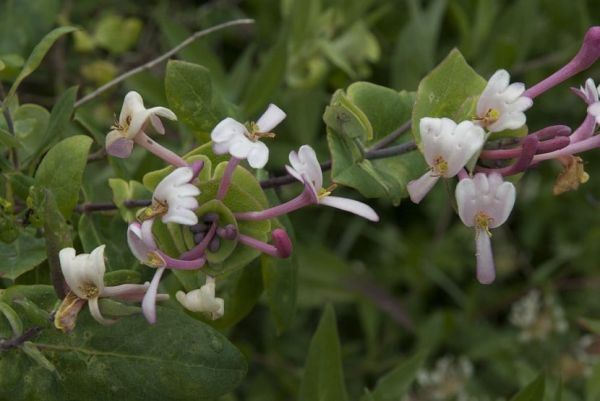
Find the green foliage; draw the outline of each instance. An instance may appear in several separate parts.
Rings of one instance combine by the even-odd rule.
[[[121,319],[118,323],[109,327],[100,326],[86,313],[82,313],[73,333],[67,336],[54,329],[46,329],[32,343],[53,367],[52,371],[31,361],[18,349],[11,350],[0,358],[0,371],[7,372],[0,377],[0,396],[18,400],[36,398],[43,392],[46,400],[76,399],[103,400],[117,396],[129,399],[166,399],[182,400],[195,393],[204,399],[217,397],[235,388],[246,374],[245,359],[224,336],[202,323],[187,318],[179,312],[158,308],[158,324],[149,327],[141,315]],[[40,386],[23,385],[32,380]]]
[[[540,375],[533,381],[511,399],[511,401],[544,401],[545,385],[545,375]]]
[[[45,36],[34,49],[16,78],[7,95],[7,98],[13,97],[22,81],[30,75],[37,69],[52,45],[62,36],[68,33],[75,31],[78,28],[66,26],[64,27],[56,28]]]
[[[327,401],[344,401],[348,399],[344,381],[344,376],[342,368],[341,352],[335,313],[332,306],[328,305],[325,309],[318,327],[311,341],[308,351],[306,362],[304,368],[304,373],[298,399],[301,401],[318,400]]]
[[[408,121],[414,97],[406,92],[397,92],[388,88],[364,82],[357,82],[348,87],[347,92],[339,91],[334,94],[330,105],[326,109],[323,119],[327,125],[328,133],[327,137],[332,157],[332,179],[337,183],[357,189],[364,196],[372,198],[387,198],[397,205],[403,197],[407,197],[406,184],[419,173],[422,162],[416,157],[393,157],[380,160],[368,160],[365,154],[370,147]]]
[[[181,61],[170,61],[167,66],[165,81],[165,89],[169,106],[182,120],[188,126],[195,131],[205,135],[209,133],[219,121],[231,114],[232,108],[220,95],[212,82],[209,70],[202,66]]]
[[[46,259],[46,250],[43,239],[36,238],[30,233],[23,233],[16,241],[11,244],[0,243],[0,257],[3,261],[0,267],[0,278],[5,278],[14,280],[21,275],[33,269]]]
[[[85,168],[89,149],[92,143],[92,139],[86,136],[78,135],[63,140],[53,147],[46,155],[40,164],[35,175],[35,184],[39,187],[44,187],[50,190],[54,196],[59,209],[63,215],[67,218],[71,215],[76,205],[79,198],[79,194],[83,172]],[[65,155],[70,155],[66,160]]]

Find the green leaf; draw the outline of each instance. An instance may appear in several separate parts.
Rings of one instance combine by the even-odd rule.
[[[44,330],[33,342],[56,370],[57,376],[40,367],[38,371],[32,367],[34,362],[28,360],[20,350],[16,349],[3,354],[0,364],[0,398],[18,401],[28,399],[63,400],[102,400],[112,399],[135,400],[148,399],[153,400],[166,399],[179,400],[188,399],[192,394],[203,399],[214,399],[236,388],[246,374],[246,362],[242,354],[222,335],[202,322],[194,320],[179,312],[158,307],[158,323],[149,326],[141,315],[124,318],[111,326],[103,326],[94,321],[85,310],[80,315],[75,330],[67,336],[57,330]],[[38,385],[47,387],[46,394],[42,397],[31,396],[39,392]],[[35,386],[24,385],[35,377]]]
[[[374,401],[395,401],[403,398],[415,379],[418,371],[426,360],[427,352],[419,352],[411,358],[403,361],[395,368],[384,376],[379,379],[372,393],[372,397]]]
[[[210,71],[203,66],[180,61],[168,61],[165,80],[165,89],[169,107],[177,114],[178,118],[195,131],[206,134],[210,133],[216,124],[231,114],[231,108],[218,92],[211,80]]]
[[[56,286],[60,286],[64,280],[61,271],[60,261],[58,255],[61,249],[73,246],[71,235],[71,230],[57,206],[55,197],[52,192],[45,188],[37,189],[41,194],[40,198],[42,199],[41,210],[37,212],[43,216],[44,232],[46,240],[46,252],[50,269],[51,279]]]
[[[344,376],[342,368],[341,353],[339,338],[336,322],[335,313],[331,305],[327,305],[318,327],[310,343],[299,395],[299,401],[347,401],[348,398],[344,382]]]
[[[5,278],[14,280],[21,275],[33,269],[46,259],[46,251],[44,243],[44,239],[35,237],[28,232],[24,232],[16,241],[11,244],[0,243],[0,260],[3,260],[0,264],[0,278]]]
[[[0,129],[0,143],[10,148],[17,148],[21,147],[21,145],[18,139],[7,131],[1,128]]]
[[[18,152],[19,160],[23,163],[29,162],[34,155],[39,151],[43,144],[43,138],[48,126],[50,114],[46,109],[38,105],[32,104],[24,104],[17,108],[13,115],[15,134],[22,147]]]
[[[529,384],[511,399],[511,401],[544,401],[545,385],[545,376],[541,373],[536,379]]]
[[[63,140],[50,149],[40,164],[36,173],[35,178],[36,186],[48,188],[54,195],[60,211],[66,218],[70,217],[77,203],[81,186],[82,175],[86,165],[88,152],[93,140],[87,136],[77,135]]]
[[[37,156],[43,151],[48,144],[61,138],[66,130],[72,115],[77,94],[78,86],[73,86],[61,94],[51,111],[47,127],[45,131],[42,135],[38,144]]]
[[[419,123],[422,117],[446,117],[458,122],[471,119],[475,114],[476,103],[487,82],[471,68],[458,50],[454,49],[449,54],[436,68],[423,79],[419,85],[412,115],[412,131],[416,142],[420,145]]]
[[[332,179],[337,183],[357,189],[363,196],[371,198],[388,197],[394,204],[398,204],[402,198],[407,196],[406,185],[410,180],[424,171],[424,164],[420,155],[416,153],[376,160],[365,159],[364,149],[371,146],[409,120],[414,97],[411,93],[395,91],[385,87],[365,82],[357,82],[348,87],[345,94],[340,90],[332,97],[332,105],[328,106],[324,115],[328,133],[327,138],[332,157]],[[397,144],[408,139],[403,137]]]
[[[58,38],[66,34],[77,30],[77,28],[69,26],[66,26],[57,28],[50,32],[38,43],[25,63],[21,71],[15,80],[8,93],[7,98],[13,97],[21,82],[37,69],[48,51]]]

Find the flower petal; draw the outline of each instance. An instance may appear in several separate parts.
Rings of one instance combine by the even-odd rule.
[[[149,287],[142,301],[142,312],[146,319],[150,324],[154,324],[156,321],[156,301],[159,283],[162,275],[165,269],[164,267],[157,269],[153,277]]]
[[[374,222],[379,221],[379,217],[375,211],[368,205],[364,203],[351,199],[333,196],[326,196],[319,200],[319,204],[325,205],[350,212]]]
[[[411,201],[417,204],[421,202],[421,201],[426,195],[433,187],[438,180],[440,176],[435,176],[429,171],[417,179],[410,181],[407,185],[407,190],[409,194]]]
[[[100,311],[98,301],[98,297],[94,297],[94,298],[89,299],[88,304],[90,311],[90,313],[95,320],[99,323],[103,325],[111,325],[117,322],[117,320],[104,318]]]
[[[223,120],[216,125],[213,129],[211,133],[211,140],[216,143],[228,142],[234,138],[241,136],[244,136],[247,131],[246,127],[242,124],[232,118],[228,117]]]
[[[484,231],[480,230],[476,230],[476,248],[477,270],[477,278],[480,283],[485,284],[491,284],[495,279],[495,268],[491,244],[489,235]]]
[[[251,167],[259,169],[264,167],[268,161],[269,155],[269,150],[267,146],[262,142],[258,141],[258,142],[253,143],[247,155],[248,162]]]

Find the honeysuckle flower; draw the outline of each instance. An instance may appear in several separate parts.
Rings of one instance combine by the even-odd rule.
[[[581,87],[576,93],[589,105],[587,110],[588,114],[594,117],[596,124],[600,124],[600,103],[598,91],[599,90],[596,86],[593,80],[590,78],[585,82],[585,87]]]
[[[495,280],[495,269],[490,239],[491,235],[489,230],[500,226],[506,221],[511,212],[515,202],[516,190],[512,183],[503,181],[501,175],[493,173],[489,175],[478,173],[472,178],[461,179],[456,188],[456,198],[459,216],[466,226],[475,228],[477,268],[477,278],[483,284],[489,284]]]
[[[67,332],[74,328],[77,315],[87,300],[91,315],[100,323],[105,325],[114,323],[115,321],[103,317],[99,309],[98,299],[102,297],[108,297],[128,301],[138,301],[143,298],[150,285],[149,283],[141,284],[125,284],[114,286],[104,286],[104,279],[105,270],[104,254],[105,245],[101,245],[88,254],[77,254],[74,248],[64,248],[59,253],[59,260],[63,277],[70,290],[60,306],[55,316],[55,324],[57,328]],[[158,294],[156,299],[161,300],[168,299],[168,295]]]
[[[176,223],[186,225],[194,225],[198,223],[198,218],[194,211],[198,208],[199,204],[196,198],[200,193],[200,189],[196,186],[190,183],[194,177],[194,170],[190,167],[179,167],[162,179],[155,189],[153,194],[152,205],[138,217],[142,220],[153,218],[160,215],[163,223]]]
[[[449,178],[454,176],[458,173],[483,145],[486,136],[483,129],[469,121],[464,121],[457,125],[453,120],[446,118],[437,118],[425,117],[420,120],[420,131],[424,157],[431,170],[418,179],[408,183],[407,187],[411,200],[415,203],[419,203],[441,177]]]
[[[142,133],[148,121],[149,121],[158,133],[164,134],[164,127],[159,117],[163,117],[172,120],[177,120],[176,116],[170,109],[163,107],[155,107],[148,109],[145,108],[141,95],[134,91],[130,91],[125,97],[119,118],[107,136],[106,141],[106,147],[107,153],[113,156],[121,158],[125,158],[129,157],[132,151],[134,142],[138,134]]]
[[[280,108],[271,103],[266,110],[256,123],[251,122],[245,125],[229,117],[223,120],[215,126],[211,134],[211,139],[213,142],[213,151],[217,154],[224,154],[228,153],[232,156],[238,159],[246,159],[251,167],[256,168],[261,168],[265,166],[268,160],[269,154],[268,147],[259,140],[265,137],[274,137],[274,133],[269,132],[274,128],[287,116]]]
[[[133,222],[128,226],[127,235],[127,239],[130,250],[139,261],[144,264],[151,267],[166,267],[166,262],[159,252],[152,233],[153,219],[143,221],[141,224],[138,222]]]
[[[113,322],[106,319],[101,315],[98,304],[98,299],[104,288],[104,275],[105,271],[104,254],[105,245],[101,245],[92,251],[91,254],[84,254],[76,255],[75,248],[64,248],[59,253],[59,259],[62,272],[65,280],[70,289],[78,298],[88,300],[90,312],[95,319],[102,324],[109,324]]]
[[[223,316],[224,312],[224,300],[221,298],[215,297],[215,290],[216,286],[214,277],[207,276],[206,283],[198,289],[186,293],[182,291],[178,291],[176,294],[176,299],[187,309],[194,312],[202,312],[208,314],[213,321]]]
[[[283,204],[262,211],[258,211],[235,213],[236,218],[242,220],[259,220],[270,219],[281,215],[286,214],[311,204],[320,204],[336,208],[350,212],[367,219],[375,222],[379,220],[377,213],[369,206],[361,202],[354,200],[330,195],[335,186],[324,189],[322,171],[314,150],[309,145],[302,145],[298,152],[292,151],[289,156],[291,166],[285,165],[289,174],[304,184],[304,191],[297,197]]]
[[[477,121],[488,130],[492,132],[498,132],[507,129],[517,129],[523,126],[527,120],[524,111],[531,107],[533,103],[532,99],[528,97],[522,96],[525,91],[525,85],[522,83],[514,83],[510,84],[510,74],[505,70],[498,70],[493,74],[478,101],[476,110],[477,114]]]

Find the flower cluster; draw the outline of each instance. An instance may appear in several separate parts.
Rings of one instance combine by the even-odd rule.
[[[143,314],[149,323],[156,323],[156,300],[168,299],[168,295],[157,293],[164,270],[180,270],[197,271],[209,264],[209,253],[217,253],[224,241],[234,242],[235,247],[246,246],[273,257],[288,258],[294,246],[284,228],[276,228],[270,233],[271,241],[267,243],[244,231],[243,226],[254,221],[271,220],[309,205],[320,204],[344,210],[376,222],[379,217],[371,207],[355,200],[331,196],[334,186],[323,189],[323,173],[315,152],[310,146],[304,145],[289,154],[290,166],[286,166],[290,175],[302,183],[304,189],[298,196],[284,203],[262,210],[229,210],[235,221],[223,221],[217,212],[200,212],[201,207],[209,202],[216,202],[224,208],[229,208],[227,194],[235,183],[234,174],[244,160],[253,168],[263,168],[269,160],[269,149],[262,139],[276,137],[272,131],[287,115],[273,103],[256,122],[241,123],[231,118],[226,118],[215,126],[211,133],[212,150],[215,155],[230,155],[229,159],[218,181],[218,188],[212,199],[200,201],[204,184],[199,178],[206,159],[188,161],[153,141],[143,132],[149,122],[162,135],[165,130],[158,116],[176,120],[175,113],[164,107],[145,108],[141,96],[134,91],[126,95],[119,119],[106,138],[106,151],[113,156],[123,158],[130,157],[135,142],[172,165],[171,171],[154,187],[151,204],[138,212],[135,221],[128,223],[127,242],[132,253],[141,263],[155,269],[153,280],[142,285],[130,284],[114,287],[104,287],[104,245],[89,254],[76,255],[73,247],[61,250],[60,264],[66,283],[70,290],[57,315],[56,325],[67,330],[73,327],[77,313],[87,300],[92,315],[100,323],[109,324],[114,321],[103,317],[97,300],[102,297],[113,297],[141,302]],[[217,287],[215,277],[207,274],[204,286],[187,292],[179,291],[174,296],[184,308],[193,312],[202,312],[212,319],[219,319],[225,312],[225,301],[215,296]],[[194,245],[177,255],[165,251],[155,231],[157,224],[178,226],[193,238]]]
[[[519,174],[545,160],[556,160],[564,167],[554,187],[554,194],[576,189],[590,178],[584,170],[582,159],[574,155],[600,146],[600,135],[594,135],[596,124],[600,124],[600,110],[599,89],[591,78],[581,88],[572,90],[587,104],[587,115],[582,124],[574,131],[563,125],[553,125],[528,134],[513,142],[515,147],[505,148],[505,142],[494,139],[505,136],[505,130],[513,130],[513,136],[527,131],[525,111],[532,107],[534,98],[588,67],[599,57],[600,27],[593,27],[586,34],[582,47],[575,57],[564,67],[528,90],[523,83],[510,83],[509,73],[503,69],[494,73],[480,95],[475,108],[475,116],[470,120],[457,123],[448,118],[425,117],[420,120],[419,129],[423,155],[430,168],[423,176],[408,183],[407,188],[412,202],[419,203],[441,177],[447,178],[458,177],[455,193],[459,217],[465,225],[475,229],[477,276],[480,283],[488,284],[495,280],[495,270],[490,240],[491,234],[490,229],[497,228],[507,220],[515,203],[516,189],[512,182],[504,181],[503,177]],[[493,133],[493,140],[487,141]]]

